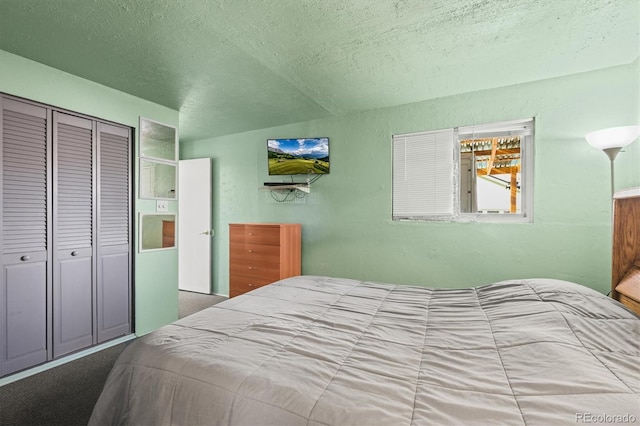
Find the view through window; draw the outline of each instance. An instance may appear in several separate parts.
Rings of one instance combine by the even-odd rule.
[[[397,135],[393,135],[393,220],[527,222],[532,222],[533,146],[534,119],[476,125]]]
[[[481,213],[516,214],[521,213],[521,136],[503,137],[464,139],[460,141],[460,213]]]

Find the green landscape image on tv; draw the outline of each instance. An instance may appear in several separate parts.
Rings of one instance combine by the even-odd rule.
[[[330,169],[329,164],[329,138],[325,137],[317,138],[275,139],[267,139],[268,159],[268,167],[269,175],[297,175],[320,174],[328,174]]]

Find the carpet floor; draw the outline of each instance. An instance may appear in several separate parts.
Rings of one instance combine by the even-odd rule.
[[[0,425],[5,426],[78,426],[87,424],[95,404],[101,392],[108,374],[118,356],[128,343],[122,343],[51,369],[0,387]],[[179,291],[179,319],[227,299],[227,297]]]

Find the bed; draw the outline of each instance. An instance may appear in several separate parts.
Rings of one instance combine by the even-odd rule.
[[[640,317],[617,301],[579,284],[549,279],[510,280],[468,289],[438,289],[317,276],[300,276],[283,280],[221,303],[137,339],[124,350],[114,366],[91,416],[90,425],[132,424],[137,425],[411,425],[497,424],[536,425],[595,423],[638,423],[640,416]],[[635,260],[630,258],[625,267],[633,268]]]

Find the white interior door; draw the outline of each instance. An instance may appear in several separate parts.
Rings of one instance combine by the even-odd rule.
[[[212,208],[211,187],[211,158],[206,158],[179,161],[179,188],[178,240],[179,262],[179,289],[208,294],[212,293],[211,284],[211,240],[213,233],[211,226],[211,212]]]

